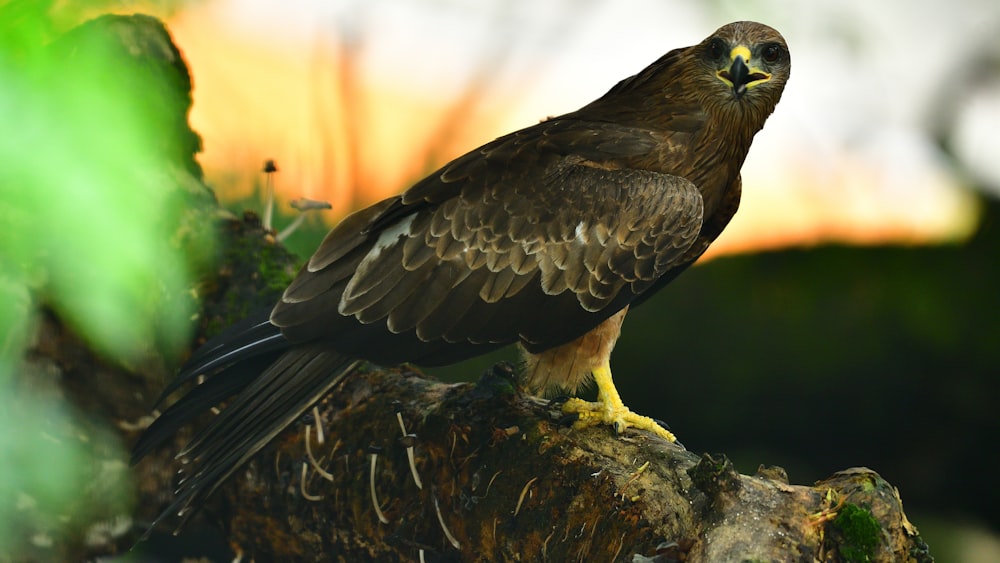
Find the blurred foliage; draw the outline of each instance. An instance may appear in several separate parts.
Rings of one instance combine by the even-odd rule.
[[[55,15],[51,3],[17,0],[0,5],[0,144],[0,223],[5,229],[0,241],[0,423],[5,429],[0,444],[0,550],[9,556],[14,540],[28,541],[37,548],[56,540],[66,521],[86,521],[86,514],[108,513],[123,501],[125,457],[114,437],[66,404],[57,384],[23,368],[25,347],[35,338],[32,321],[41,307],[50,308],[96,350],[115,363],[130,365],[157,354],[173,355],[184,345],[195,303],[188,290],[193,271],[213,252],[202,225],[185,215],[188,206],[212,197],[198,190],[200,171],[192,158],[200,141],[186,126],[190,81],[162,25],[151,18],[94,20],[47,44],[65,22]],[[97,482],[95,465],[120,462],[122,477],[104,488]],[[92,3],[80,3],[77,10],[93,8]]]

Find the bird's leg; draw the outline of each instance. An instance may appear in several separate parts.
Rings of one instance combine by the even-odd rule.
[[[671,442],[677,441],[675,435],[664,428],[654,419],[634,413],[625,406],[613,382],[609,363],[605,362],[593,369],[592,373],[598,388],[597,402],[590,402],[577,398],[571,398],[563,404],[562,411],[567,414],[574,414],[577,418],[573,424],[574,428],[585,428],[602,423],[612,425],[619,435],[629,427],[646,430]]]

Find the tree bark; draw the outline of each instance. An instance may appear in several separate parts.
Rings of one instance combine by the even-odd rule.
[[[577,431],[560,424],[558,409],[520,391],[511,368],[500,364],[471,384],[443,384],[407,368],[370,368],[349,377],[308,415],[291,427],[224,486],[202,513],[220,524],[230,546],[244,559],[294,561],[360,560],[453,561],[808,561],[931,561],[926,545],[906,518],[897,490],[872,470],[848,469],[812,485],[790,485],[781,468],[762,468],[753,476],[738,474],[724,455],[699,455],[640,432],[617,436],[606,426]],[[29,356],[29,366],[52,373],[69,402],[100,415],[131,444],[142,429],[142,416],[164,380],[166,360],[150,366],[127,368],[101,362],[53,316],[45,319]],[[223,250],[219,264],[202,282],[206,297],[196,342],[231,318],[275,297],[275,280],[294,271],[294,261],[249,217],[220,220]],[[168,504],[180,464],[172,456],[188,436],[182,436],[134,469],[136,507],[132,533],[113,535],[85,549],[90,554],[121,552],[131,544],[142,526]],[[64,555],[86,543],[83,538],[68,538]]]
[[[904,515],[897,491],[874,471],[862,468],[845,470],[811,486],[791,486],[781,468],[762,468],[755,476],[739,475],[724,455],[699,455],[641,432],[618,437],[606,426],[577,431],[559,424],[559,411],[519,390],[508,367],[500,364],[473,384],[443,384],[406,369],[376,369],[351,377],[317,407],[318,416],[308,415],[264,453],[226,491],[232,545],[246,557],[323,561],[335,556],[342,560],[569,561],[930,561],[926,547]]]

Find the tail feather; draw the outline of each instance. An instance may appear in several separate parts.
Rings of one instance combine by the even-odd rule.
[[[173,436],[182,428],[213,407],[242,390],[256,377],[260,374],[263,365],[270,364],[280,356],[281,352],[273,352],[267,356],[261,356],[235,364],[216,377],[209,377],[201,384],[194,387],[181,399],[162,412],[142,434],[134,446],[131,455],[131,464],[134,465],[151,452]]]
[[[174,502],[154,521],[150,530],[175,513],[180,519],[177,525],[178,530],[207,497],[282,431],[303,415],[314,404],[353,370],[356,361],[318,346],[296,348],[285,353],[236,396],[231,402],[195,439],[185,450],[190,460],[184,471],[186,475],[175,492]]]
[[[157,518],[141,539],[145,539],[158,524],[176,513],[180,518],[178,529],[219,486],[283,430],[299,418],[352,370],[357,361],[332,351],[324,343],[299,344],[294,349],[278,328],[268,321],[268,311],[262,311],[220,334],[194,353],[160,397],[157,404],[178,389],[204,375],[205,380],[192,388],[159,416],[139,439],[132,452],[132,464],[136,463],[187,424],[228,399],[229,403],[201,429],[177,457],[188,457],[173,503]]]
[[[292,352],[285,353],[264,369],[246,387],[224,410],[225,415],[217,417],[212,423],[201,429],[177,456],[199,457],[204,451],[203,444],[230,443],[235,436],[249,432],[262,421],[266,421],[271,411],[266,407],[290,391],[289,386],[299,384],[294,377],[299,371],[307,369],[310,363],[320,355],[321,349],[309,354],[300,348]]]
[[[182,367],[177,375],[165,388],[156,401],[156,405],[160,404],[171,394],[200,375],[208,375],[214,370],[265,354],[288,349],[289,341],[281,334],[280,329],[269,322],[270,309],[259,311],[240,322],[230,327],[201,346]]]

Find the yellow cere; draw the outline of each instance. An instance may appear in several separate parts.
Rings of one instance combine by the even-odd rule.
[[[742,56],[744,60],[748,65],[751,58],[751,52],[746,46],[740,45],[732,49],[730,53],[731,60],[735,61],[736,57]]]

